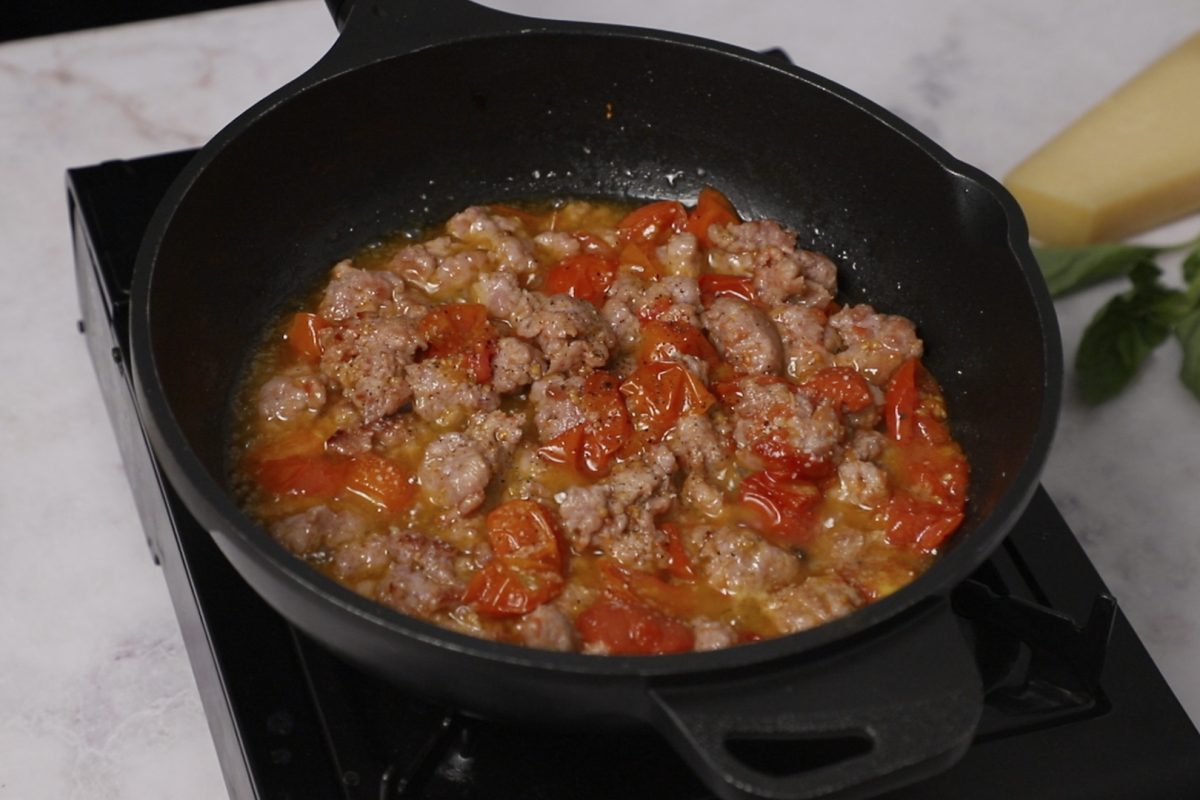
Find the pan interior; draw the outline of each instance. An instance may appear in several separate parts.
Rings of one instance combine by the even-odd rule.
[[[720,51],[651,39],[583,34],[506,37],[442,46],[374,63],[302,90],[273,106],[219,148],[185,194],[161,240],[150,284],[150,341],[159,378],[178,425],[201,464],[219,485],[225,485],[231,400],[247,360],[268,324],[337,261],[383,235],[433,224],[472,203],[571,196],[690,199],[706,183],[725,191],[745,217],[777,217],[799,233],[801,245],[827,253],[838,263],[843,302],[864,302],[914,319],[927,345],[926,363],[944,387],[957,435],[972,464],[971,510],[960,540],[984,521],[1022,467],[1037,435],[1046,379],[1041,323],[1027,281],[1007,245],[1005,212],[990,193],[952,173],[916,142],[815,82]]]

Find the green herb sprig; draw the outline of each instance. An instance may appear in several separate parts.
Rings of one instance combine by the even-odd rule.
[[[1116,396],[1128,383],[1151,352],[1174,334],[1184,350],[1180,380],[1200,400],[1200,237],[1178,245],[1160,247],[1117,243],[1080,247],[1034,247],[1034,251],[1052,296],[1058,298],[1105,281],[1128,277],[1130,288],[1112,298],[1099,310],[1086,327],[1076,355],[1075,368],[1083,400],[1093,406]],[[1163,285],[1157,257],[1190,249],[1183,263],[1184,290]]]

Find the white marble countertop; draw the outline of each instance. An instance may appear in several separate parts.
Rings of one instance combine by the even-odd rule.
[[[65,168],[199,145],[250,103],[308,67],[336,35],[320,0],[287,0],[238,9],[0,45],[0,236],[4,249],[0,287],[0,387],[0,798],[210,798],[223,795],[223,783],[162,576],[147,552],[98,387],[75,323],[78,317],[63,182]],[[535,15],[582,18],[680,30],[755,48],[784,47],[797,63],[848,86],[900,114],[957,156],[997,176],[1119,83],[1200,26],[1193,0],[1157,0],[1141,3],[1023,0],[816,3],[785,0],[698,3],[687,0],[494,0],[497,7]],[[1085,408],[1069,388],[1044,482],[1193,719],[1200,718],[1200,405],[1177,382],[1179,349],[1168,345],[1155,354],[1126,395],[1102,409]],[[1066,351],[1072,355],[1083,325],[1109,292],[1094,290],[1058,304]],[[1150,235],[1154,241],[1181,241],[1200,227],[1195,216]]]

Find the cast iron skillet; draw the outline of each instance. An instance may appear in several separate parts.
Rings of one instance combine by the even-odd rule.
[[[1060,345],[1053,309],[1026,243],[1027,230],[1016,204],[995,181],[952,157],[894,116],[828,80],[758,54],[698,39],[653,31],[519,18],[459,1],[381,0],[354,4],[334,48],[306,74],[249,110],[210,142],[176,181],[156,214],[139,255],[133,289],[132,342],[138,398],[152,445],[173,484],[240,573],[281,614],[327,647],[413,691],[483,714],[574,726],[648,723],[661,731],[712,790],[723,797],[862,797],[942,769],[964,752],[981,710],[979,677],[949,609],[946,595],[997,547],[1034,490],[1055,424],[1061,379]],[[226,490],[233,389],[265,326],[337,261],[382,234],[443,219],[467,204],[566,195],[691,199],[704,183],[721,187],[746,217],[778,217],[799,232],[802,243],[836,258],[845,302],[865,301],[915,319],[927,344],[927,364],[941,382],[973,471],[968,518],[940,561],[914,584],[848,617],[801,634],[711,653],[609,658],[544,652],[474,639],[389,611],[342,588],[290,556],[241,512]]]

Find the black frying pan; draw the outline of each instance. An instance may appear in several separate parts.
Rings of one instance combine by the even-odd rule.
[[[249,110],[206,146],[173,186],[156,214],[139,255],[133,290],[132,335],[135,380],[152,444],[177,489],[240,573],[289,621],[342,655],[416,692],[481,713],[551,724],[649,723],[661,731],[715,792],[726,797],[864,796],[942,769],[961,754],[971,739],[981,707],[979,677],[948,607],[947,594],[997,547],[1033,492],[1056,419],[1061,377],[1060,345],[1053,309],[1026,243],[1027,230],[1016,204],[995,181],[954,159],[894,116],[829,81],[759,54],[698,39],[650,31],[519,18],[457,0],[356,2],[333,49],[308,73]],[[232,396],[249,353],[271,320],[336,261],[383,234],[443,219],[467,204],[568,195],[690,199],[708,182],[724,190],[745,217],[777,217],[798,231],[804,245],[835,257],[846,302],[866,301],[915,319],[927,344],[927,364],[942,383],[973,474],[968,518],[940,561],[914,584],[863,610],[811,631],[724,651],[652,657],[601,657],[543,652],[458,635],[366,601],[295,560],[241,512],[226,490]]]

